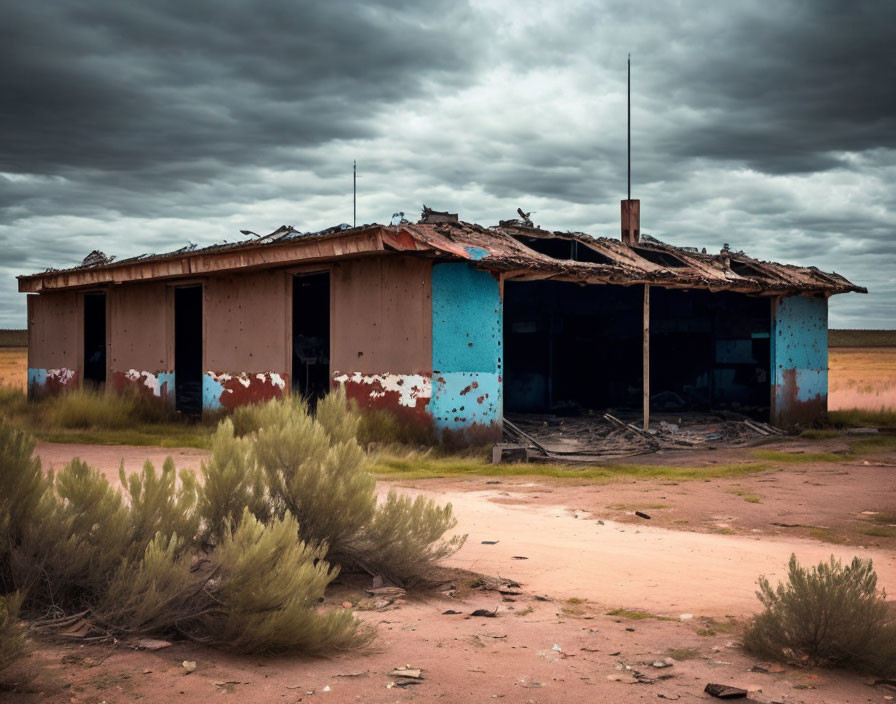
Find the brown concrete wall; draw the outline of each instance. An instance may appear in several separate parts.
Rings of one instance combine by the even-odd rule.
[[[81,294],[74,292],[59,292],[28,296],[28,376],[29,392],[33,395],[58,392],[61,388],[75,385],[80,375],[83,353],[81,348],[82,344],[83,306]]]
[[[81,295],[74,292],[48,293],[28,297],[29,359],[29,367],[40,368],[58,368],[65,367],[77,370],[80,364],[82,332],[81,327],[83,316]]]
[[[375,374],[389,373],[408,374],[432,374],[432,295],[431,286],[432,262],[426,259],[392,255],[342,262],[335,265],[332,272],[332,311],[331,368],[332,372]]]
[[[171,333],[173,309],[172,289],[163,283],[123,286],[110,289],[107,298],[109,310],[110,366],[112,372],[134,369],[140,371],[172,371],[174,367]]]
[[[288,379],[291,372],[288,341],[292,326],[289,320],[291,308],[291,277],[286,271],[261,271],[256,273],[208,278],[205,287],[203,316],[205,320],[205,371],[256,374],[274,371]]]
[[[110,383],[119,391],[130,387],[138,389],[145,393],[173,401],[173,289],[161,282],[128,285],[111,288],[107,293],[109,350],[108,365]]]
[[[429,408],[432,395],[432,264],[429,260],[406,256],[392,255],[337,263],[332,270],[332,307],[331,372],[336,383],[343,384],[349,397],[355,399],[362,407],[386,409],[419,426],[431,429],[432,419]]]

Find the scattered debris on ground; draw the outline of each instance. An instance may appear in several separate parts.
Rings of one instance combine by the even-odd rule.
[[[710,683],[705,686],[704,691],[714,697],[722,699],[731,699],[746,698],[748,693],[747,690],[727,685]]]
[[[646,431],[638,418],[621,419],[610,413],[572,417],[552,415],[525,415],[504,417],[504,442],[494,446],[493,462],[563,461],[579,462],[619,458],[659,451],[705,449],[716,447],[738,447],[759,444],[784,435],[784,431],[773,426],[725,411],[723,415],[688,413],[678,415],[656,414]]]

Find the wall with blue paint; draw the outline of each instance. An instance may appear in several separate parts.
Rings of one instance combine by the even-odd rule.
[[[202,377],[202,407],[204,411],[216,412],[221,410],[223,406],[220,400],[225,391],[223,383],[211,372],[206,372]]]
[[[781,426],[808,425],[823,418],[827,411],[828,377],[828,303],[826,298],[813,298],[802,296],[782,297],[774,307],[772,327],[771,362],[772,374],[772,421]]]
[[[459,433],[474,441],[498,438],[501,434],[502,402],[503,315],[500,284],[494,275],[466,263],[442,263],[434,265],[432,275],[432,354],[433,386],[430,410],[437,430]]]

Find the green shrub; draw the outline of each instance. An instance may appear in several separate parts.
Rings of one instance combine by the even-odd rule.
[[[368,643],[373,634],[345,610],[321,612],[317,603],[337,571],[325,561],[325,547],[299,541],[300,528],[291,513],[262,523],[246,510],[235,521],[226,516],[218,545],[203,545],[200,506],[210,502],[189,472],[178,475],[170,458],[158,473],[148,462],[139,474],[120,474],[124,493],[97,471],[76,458],[57,474],[43,477],[38,460],[32,458],[33,442],[23,433],[0,426],[0,588],[4,613],[0,620],[0,634],[5,638],[21,604],[14,592],[22,593],[24,608],[35,614],[81,614],[109,634],[167,636],[179,633],[216,646],[254,652],[301,650],[311,652]],[[8,652],[4,641],[0,653]]]
[[[830,560],[810,568],[801,567],[793,554],[790,560],[787,581],[773,589],[765,577],[760,578],[757,596],[765,608],[747,627],[744,637],[744,647],[757,656],[782,660],[797,658],[816,665],[849,667],[886,676],[896,676],[896,622],[891,615],[883,592],[878,592],[876,575],[871,560],[854,559],[846,567],[832,556]]]
[[[150,395],[138,389],[128,389],[122,392],[84,388],[71,390],[54,397],[45,399],[40,402],[40,413],[45,424],[50,427],[65,429],[96,429],[117,430],[130,428],[141,424],[152,423],[159,423],[172,420],[175,414],[165,400]]]
[[[319,401],[315,417],[299,399],[285,399],[249,409],[238,419],[246,434],[239,438],[231,420],[221,422],[215,434],[210,459],[202,465],[202,483],[189,472],[178,473],[170,457],[158,472],[149,462],[134,475],[119,471],[123,492],[87,464],[75,458],[56,474],[43,474],[38,460],[32,457],[34,443],[25,433],[0,426],[0,594],[23,593],[25,610],[39,614],[82,614],[109,634],[166,636],[178,633],[216,646],[245,652],[318,651],[364,645],[373,634],[346,610],[321,610],[318,603],[341,566],[361,567],[401,582],[419,579],[432,563],[458,549],[463,539],[442,537],[454,524],[450,506],[441,508],[425,498],[411,499],[390,494],[378,508],[373,477],[366,469],[366,456],[356,441],[360,419],[348,406],[343,391]]]
[[[368,459],[356,440],[361,422],[357,411],[348,404],[344,390],[338,389],[319,401],[313,417],[302,399],[289,397],[237,410],[232,423],[222,422],[214,439],[212,459],[202,467],[207,499],[200,501],[200,510],[210,530],[210,541],[221,541],[224,525],[233,525],[245,507],[260,521],[295,516],[300,527],[300,538],[311,545],[327,545],[327,559],[343,567],[362,568],[400,583],[421,580],[434,562],[456,551],[464,541],[460,537],[442,541],[443,534],[454,526],[450,506],[441,509],[428,499],[409,500],[391,496],[378,509],[373,475],[367,470]]]
[[[213,542],[223,535],[228,526],[237,524],[245,508],[249,508],[255,516],[263,520],[271,518],[264,474],[259,470],[251,449],[253,440],[236,436],[233,419],[225,419],[220,422],[212,439],[210,460],[201,462],[202,488],[199,498],[198,509],[204,523],[204,540]],[[243,428],[250,417],[247,413],[243,418]]]
[[[368,643],[373,638],[373,630],[360,625],[349,610],[341,609],[318,612],[317,607],[326,587],[339,573],[324,560],[326,549],[295,540],[301,528],[293,516],[273,520],[266,525],[258,521],[246,510],[236,530],[227,534],[213,555],[213,571],[221,574],[214,593],[215,606],[209,616],[203,618],[199,638],[238,652],[273,652],[291,650],[314,653],[334,648],[356,647]]]
[[[8,418],[17,415],[25,410],[27,405],[27,395],[21,388],[3,385],[0,385],[0,418]]]
[[[451,504],[440,507],[430,500],[419,496],[413,499],[390,491],[384,502],[378,506],[372,521],[364,530],[360,556],[384,576],[398,583],[407,583],[423,577],[433,564],[456,552],[464,543],[466,536],[455,536],[443,541],[444,534],[456,526],[456,521],[453,517]]]
[[[4,596],[0,594],[0,672],[6,668],[25,653],[25,641],[18,619],[21,602],[21,595],[14,593]]]
[[[418,423],[404,421],[393,412],[386,409],[360,409],[356,402],[352,401],[353,410],[359,415],[359,422],[356,440],[364,447],[368,447],[373,443],[380,445],[436,446],[437,440],[433,427]]]

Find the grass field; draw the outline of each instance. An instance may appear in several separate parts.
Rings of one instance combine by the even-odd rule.
[[[11,329],[0,329],[0,347],[27,347],[28,341],[27,330]]]
[[[834,348],[829,351],[829,410],[863,409],[877,411],[885,409],[896,411],[896,348],[874,347],[863,348]]]
[[[896,347],[896,330],[840,330],[830,329],[829,334],[829,348],[850,347]]]
[[[27,347],[6,347],[0,346],[0,386],[7,386],[21,389],[25,389],[27,382]]]

